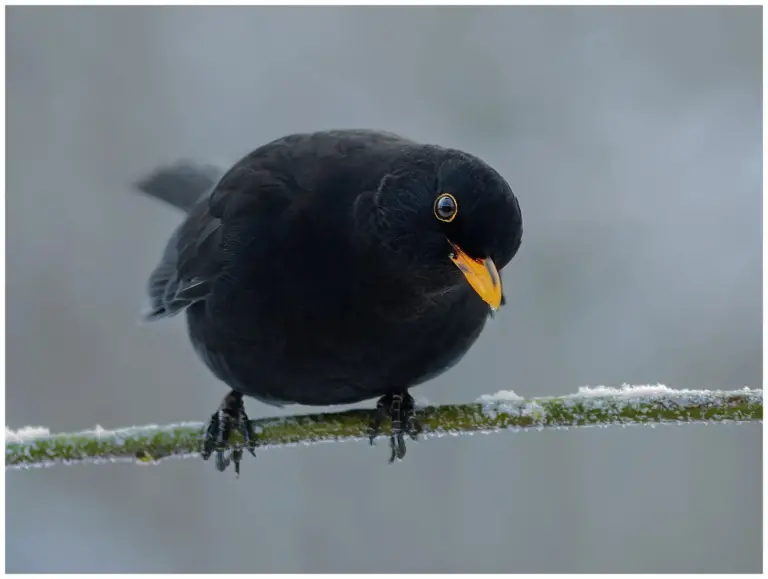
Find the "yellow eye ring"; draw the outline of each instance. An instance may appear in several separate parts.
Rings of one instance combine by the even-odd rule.
[[[456,217],[458,212],[458,203],[455,197],[449,193],[443,193],[436,198],[433,208],[434,215],[437,219],[443,222],[448,223],[452,222]]]

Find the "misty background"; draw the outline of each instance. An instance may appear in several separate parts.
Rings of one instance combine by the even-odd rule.
[[[145,281],[181,214],[135,193],[130,184],[158,166],[184,158],[226,165],[273,138],[296,131],[367,126],[473,152],[502,172],[520,199],[526,229],[521,250],[503,273],[508,303],[457,368],[412,392],[433,404],[466,402],[506,388],[525,396],[568,394],[583,385],[664,384],[677,388],[761,388],[761,85],[761,7],[411,7],[261,8],[7,7],[7,357],[6,424],[11,428],[42,424],[55,432],[208,419],[227,391],[192,353],[182,318],[140,326]],[[168,461],[157,466],[113,465],[58,467],[6,474],[6,571],[12,572],[760,572],[762,536],[761,426],[752,424],[530,432],[439,439],[410,444],[404,462],[388,466],[388,444],[347,443],[269,450],[244,459],[241,480],[198,459]],[[306,406],[276,409],[248,399],[250,417],[308,412]]]

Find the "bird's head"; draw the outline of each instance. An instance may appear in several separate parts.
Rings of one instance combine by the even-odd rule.
[[[406,154],[384,178],[370,198],[374,208],[373,228],[375,237],[396,259],[397,263],[438,291],[468,283],[493,310],[498,309],[502,301],[502,285],[499,271],[516,255],[522,240],[522,216],[518,202],[509,185],[494,169],[478,158],[460,151],[435,147],[420,147],[418,154]]]

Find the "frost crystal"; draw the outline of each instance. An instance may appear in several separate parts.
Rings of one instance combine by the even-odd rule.
[[[511,390],[502,390],[493,395],[486,394],[481,396],[477,399],[477,402],[484,403],[496,403],[508,401],[521,401],[525,399]]]
[[[29,440],[50,436],[50,431],[48,428],[40,426],[29,426],[23,427],[15,431],[10,429],[6,425],[6,431],[5,436],[6,442],[23,442]]]

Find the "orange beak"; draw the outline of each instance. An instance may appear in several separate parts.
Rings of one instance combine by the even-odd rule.
[[[495,264],[490,258],[482,259],[475,259],[470,257],[456,245],[452,244],[454,251],[450,256],[454,264],[460,269],[471,286],[484,301],[494,310],[499,309],[502,299],[502,288],[501,279]]]

